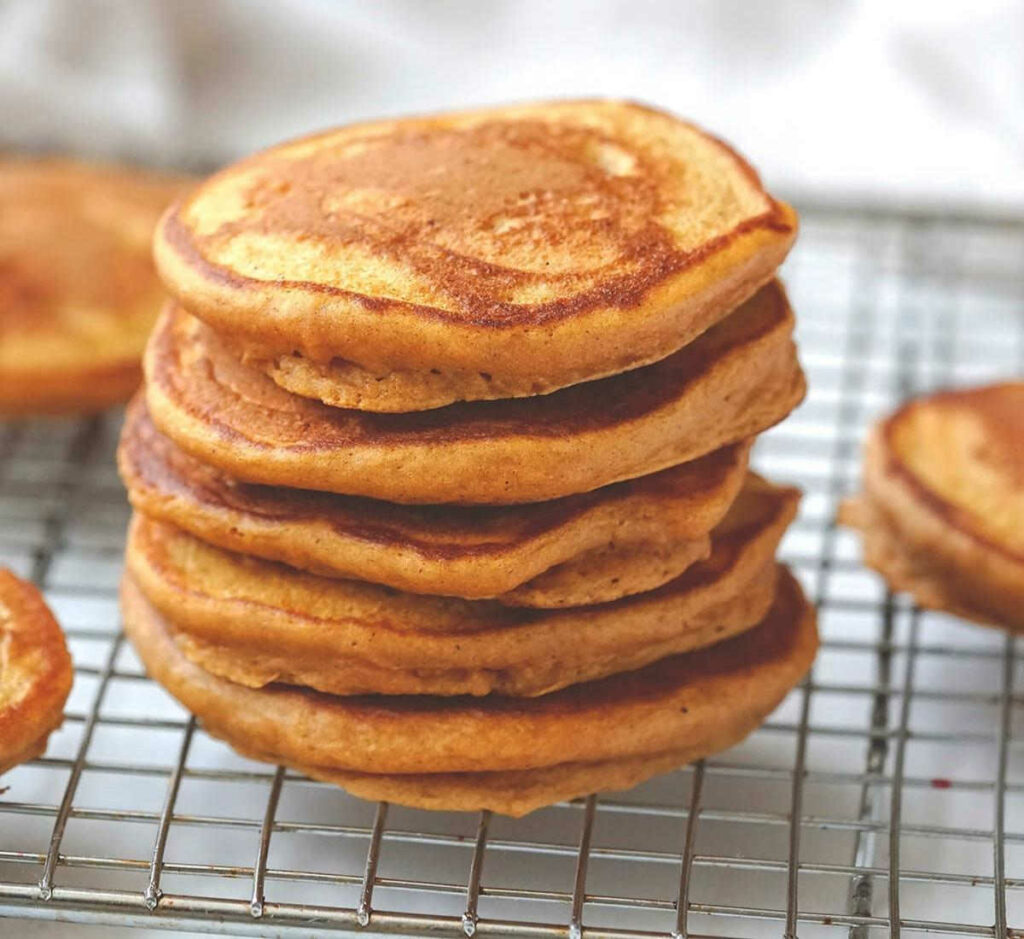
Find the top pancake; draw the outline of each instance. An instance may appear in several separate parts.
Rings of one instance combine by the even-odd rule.
[[[457,404],[423,413],[389,415],[331,408],[284,392],[265,376],[241,364],[222,347],[217,336],[178,308],[168,310],[155,330],[146,353],[146,403],[155,425],[190,454],[244,481],[365,496],[402,503],[513,503],[542,501],[589,490],[692,460],[721,447],[751,437],[785,417],[804,395],[804,383],[792,339],[793,317],[781,286],[774,281],[694,342],[654,365],[534,398]]]
[[[865,495],[868,505],[846,509],[846,519],[856,527],[872,528],[890,544],[886,553],[876,544],[873,554],[879,558],[899,553],[901,567],[915,572],[913,580],[939,583],[948,602],[937,603],[919,596],[921,603],[968,611],[972,617],[1024,629],[1024,383],[1016,382],[978,388],[946,391],[910,402],[876,427],[868,442],[865,465]]]
[[[155,240],[155,257],[167,288],[187,309],[216,328],[268,356],[297,354],[323,366],[341,359],[379,374],[395,372],[441,373],[440,394],[427,407],[464,397],[490,397],[486,385],[493,381],[501,397],[539,393],[662,359],[694,338],[770,279],[796,237],[795,213],[766,194],[753,170],[723,143],[675,117],[631,103],[598,100],[544,103],[356,125],[287,143],[226,168],[166,215]]]
[[[152,233],[162,209],[183,190],[183,179],[155,176],[124,168],[91,166],[63,160],[0,160],[0,413],[77,412],[97,409],[128,397],[141,380],[140,363],[145,340],[165,298],[150,257]]]

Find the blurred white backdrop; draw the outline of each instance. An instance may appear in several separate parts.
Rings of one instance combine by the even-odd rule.
[[[772,185],[788,193],[890,202],[982,205],[998,212],[1024,210],[1024,4],[1007,0],[896,2],[889,0],[693,0],[689,2],[546,0],[383,0],[365,3],[297,0],[0,0],[0,145],[66,149],[167,163],[214,164],[299,133],[359,118],[539,97],[606,95],[640,98],[690,117],[729,139],[751,158]]]

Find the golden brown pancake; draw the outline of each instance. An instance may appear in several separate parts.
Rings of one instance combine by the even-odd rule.
[[[0,158],[0,414],[89,412],[126,399],[141,381],[141,359],[146,339],[165,297],[152,263],[150,246],[154,227],[163,208],[183,191],[185,181],[126,168],[93,166],[60,160],[21,160]]]
[[[859,504],[846,507],[843,521],[866,532],[866,559],[898,589],[909,589],[922,605],[940,608],[998,625],[1024,630],[1024,383],[1017,382],[972,389],[946,391],[908,403],[874,429],[866,446],[863,495]]]
[[[749,444],[737,444],[661,472],[559,500],[513,507],[401,506],[374,500],[241,483],[185,453],[154,428],[141,396],[129,407],[118,453],[120,471],[135,510],[182,529],[214,545],[326,575],[347,577],[385,584],[407,591],[479,598],[505,594],[582,554],[616,545],[693,543],[700,546],[736,497],[746,472]]]
[[[338,697],[276,685],[255,691],[214,676],[190,662],[172,640],[166,623],[128,578],[122,588],[125,627],[150,675],[198,717],[208,731],[250,754],[304,768],[366,796],[437,809],[484,809],[518,815],[553,801],[583,795],[599,787],[629,786],[649,775],[733,745],[753,730],[808,670],[818,645],[814,613],[788,572],[781,579],[776,600],[762,624],[737,637],[694,653],[666,658],[638,670],[578,685],[539,698],[395,696]]]
[[[166,215],[156,237],[155,256],[168,290],[190,311],[245,346],[291,391],[349,407],[388,411],[435,407],[464,399],[534,395],[655,362],[690,342],[770,279],[796,237],[796,213],[767,195],[752,168],[722,142],[670,115],[628,102],[598,100],[542,103],[351,126],[281,145],[222,170]]]
[[[177,529],[136,516],[130,530],[126,567],[149,600],[172,622],[186,652],[207,668],[241,683],[259,686],[276,681],[307,685],[335,693],[542,694],[559,687],[641,665],[671,653],[698,648],[757,624],[771,602],[775,582],[773,554],[798,505],[798,492],[752,478],[715,532],[713,555],[658,589],[609,603],[562,610],[513,609],[497,603],[405,594],[362,582],[322,578],[214,548]]]
[[[247,481],[337,492],[403,503],[514,503],[543,501],[590,490],[688,461],[752,436],[784,418],[803,397],[805,386],[791,336],[794,318],[780,284],[773,282],[694,342],[657,364],[536,398],[460,404],[425,412],[387,415],[332,408],[284,392],[269,379],[228,355],[211,331],[177,307],[166,310],[151,338],[146,357],[148,409],[158,428],[199,459]]]
[[[8,570],[0,568],[0,773],[40,755],[45,749],[49,734],[62,723],[64,705],[70,691],[73,676],[71,662],[62,631],[35,586],[18,578]]]

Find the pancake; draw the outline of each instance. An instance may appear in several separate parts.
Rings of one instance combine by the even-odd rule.
[[[70,692],[73,676],[71,660],[60,628],[36,587],[18,578],[8,570],[0,568],[0,773],[43,753],[50,733],[61,725],[65,703]]]
[[[792,339],[793,316],[780,284],[773,282],[694,342],[655,365],[534,398],[461,404],[414,414],[386,415],[332,408],[284,392],[269,379],[228,355],[210,330],[175,306],[166,310],[152,336],[146,355],[148,409],[157,427],[195,457],[246,481],[359,495],[401,503],[514,503],[543,501],[590,490],[686,462],[756,434],[784,418],[803,397],[805,386]]]
[[[867,532],[866,560],[890,580],[895,589],[908,589],[922,605],[946,610],[993,624],[1024,630],[1024,383],[1008,383],[980,388],[946,391],[910,402],[875,428],[865,449],[864,494],[860,508],[846,507],[844,521]]]
[[[731,746],[753,731],[808,670],[818,645],[814,613],[789,573],[783,575],[775,602],[762,623],[741,636],[694,653],[663,659],[642,669],[583,684],[538,698],[337,697],[281,686],[253,690],[216,677],[189,662],[170,637],[167,625],[128,578],[122,588],[125,628],[150,675],[199,718],[206,730],[250,754],[304,768],[367,796],[436,809],[484,809],[519,815],[547,803],[588,793],[598,787],[629,786],[651,774]]]
[[[712,746],[703,737],[690,746],[656,754],[587,763],[569,763],[538,769],[467,773],[375,774],[289,764],[296,770],[311,778],[337,785],[357,797],[372,801],[383,801],[433,811],[491,811],[518,818],[538,809],[598,792],[628,789],[656,775],[676,769],[738,743],[753,730],[745,713],[734,725],[721,728]],[[248,758],[274,763],[280,762],[276,757],[256,752],[226,734],[217,733],[218,737]]]
[[[710,537],[706,535],[696,539],[673,540],[662,542],[615,542],[605,547],[593,549],[548,570],[515,589],[494,598],[504,605],[546,609],[574,607],[608,602],[652,590],[678,577],[694,563],[707,559],[711,550]]]
[[[156,261],[169,291],[191,312],[244,346],[289,390],[346,407],[401,412],[469,399],[533,395],[658,361],[694,339],[770,279],[797,235],[795,212],[766,193],[754,171],[726,145],[676,117],[631,103],[596,100],[543,103],[355,125],[280,145],[218,172],[164,217],[155,240]]]
[[[549,502],[511,507],[429,507],[401,506],[374,500],[241,483],[186,454],[154,428],[141,396],[129,407],[118,453],[119,468],[135,510],[171,524],[217,546],[319,573],[385,584],[406,591],[480,598],[505,594],[579,555],[613,545],[668,544],[687,541],[700,546],[734,500],[746,473],[750,445],[744,442],[649,476]]]
[[[771,602],[775,584],[774,553],[799,501],[796,490],[774,486],[754,477],[715,532],[712,556],[658,589],[606,604],[547,611],[507,607],[497,603],[406,594],[360,582],[323,578],[216,549],[178,530],[137,516],[131,525],[126,560],[128,571],[152,604],[170,620],[186,652],[207,669],[256,687],[275,681],[306,685],[334,693],[487,694],[539,695],[559,687],[642,665],[668,654],[717,642],[757,623]]]
[[[152,263],[150,246],[154,227],[163,208],[183,191],[185,181],[126,168],[94,166],[59,160],[21,160],[0,158],[0,415],[90,412],[127,399],[141,381],[141,359],[146,339],[165,298]]]
[[[279,354],[225,337],[225,345],[245,363],[266,374],[284,390],[337,407],[383,413],[404,413],[441,407],[455,402],[523,397],[551,392],[558,382],[530,382],[478,372],[468,373],[441,372],[436,369],[425,371],[369,369],[337,357],[326,363],[315,362],[296,351]]]
[[[920,607],[948,612],[984,625],[993,625],[992,617],[964,605],[964,601],[955,595],[941,573],[930,565],[930,559],[926,554],[909,550],[893,520],[870,499],[860,497],[843,501],[839,515],[841,523],[860,531],[863,539],[863,559],[865,564],[883,576],[892,591],[910,593]]]

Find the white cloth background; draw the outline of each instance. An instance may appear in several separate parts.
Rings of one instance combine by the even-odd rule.
[[[691,117],[731,140],[752,159],[772,185],[785,191],[885,201],[980,204],[1003,212],[1024,208],[1024,4],[1007,0],[920,2],[816,0],[695,0],[691,2],[544,0],[384,0],[366,3],[295,0],[0,0],[0,145],[46,146],[168,162],[216,163],[295,134],[357,118],[533,97],[603,94],[641,98]]]

